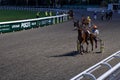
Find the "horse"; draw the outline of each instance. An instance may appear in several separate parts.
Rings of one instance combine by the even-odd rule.
[[[88,25],[88,23],[87,19],[83,17],[82,20],[82,25]]]
[[[113,12],[112,11],[108,11],[107,13],[106,11],[106,20],[111,20],[113,15]]]
[[[78,30],[78,42],[79,46],[78,51],[79,53],[83,54],[84,52],[88,52],[88,48],[89,42],[88,44],[88,39],[87,39],[89,34],[88,33],[88,32],[83,30],[83,29],[79,27],[77,30]],[[86,51],[85,51],[83,45],[86,43],[87,44],[86,49]]]
[[[95,48],[97,48],[97,43],[96,36],[95,36],[91,33],[89,33],[87,29],[83,28],[83,25],[79,25],[79,22],[77,22],[77,29],[78,33],[77,44],[77,48],[78,52],[82,54],[86,52],[88,52],[88,48],[89,42],[87,41],[90,41],[91,45],[91,51],[93,51],[94,41],[95,43]],[[86,50],[85,52],[83,45],[86,43],[87,47],[86,45]]]
[[[70,18],[73,19],[74,15],[74,14],[73,10],[69,10],[68,15],[69,13]]]
[[[93,51],[94,41],[95,43],[95,48],[97,48],[97,41],[96,36],[91,33],[90,36],[90,42],[92,46],[91,50]]]
[[[108,20],[112,19],[113,12],[111,10],[108,15]]]
[[[86,25],[86,26],[90,25],[90,19],[86,18],[83,17],[82,20],[82,25]]]

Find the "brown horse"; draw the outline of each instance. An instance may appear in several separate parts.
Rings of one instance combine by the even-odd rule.
[[[88,48],[89,42],[88,42],[90,39],[91,47],[91,51],[93,51],[93,46],[95,41],[95,48],[97,48],[97,42],[96,38],[93,34],[88,32],[89,31],[84,28],[83,29],[83,25],[79,25],[79,22],[77,23],[78,27],[77,25],[78,37],[77,46],[78,52],[82,54],[82,53],[87,52],[88,52]],[[86,43],[87,47],[86,45],[86,50],[85,52],[83,45]],[[78,45],[79,43],[79,47]]]
[[[92,46],[91,50],[93,51],[94,41],[95,43],[95,48],[97,48],[97,40],[95,35],[91,34],[90,35],[90,42]]]
[[[79,26],[78,31],[78,41],[79,47],[78,48],[78,52],[82,54],[82,53],[87,52],[88,52],[88,48],[89,42],[88,44],[88,39],[87,39],[89,35],[87,31],[85,31],[81,28]],[[87,47],[86,45],[86,51],[84,50],[84,46],[83,46],[86,42]]]
[[[82,22],[81,20],[82,24],[83,25],[89,25],[89,20],[87,18],[83,17],[82,18]]]

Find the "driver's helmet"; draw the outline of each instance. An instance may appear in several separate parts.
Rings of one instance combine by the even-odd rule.
[[[93,25],[93,28],[95,29],[99,28],[95,25]]]
[[[90,16],[87,16],[87,19],[90,19]]]

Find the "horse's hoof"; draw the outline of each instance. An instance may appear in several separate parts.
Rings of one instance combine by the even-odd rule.
[[[89,49],[88,53],[92,52],[90,51]]]
[[[97,45],[94,47],[97,48]]]
[[[93,51],[93,49],[90,50]]]
[[[88,53],[88,49],[87,51],[84,52]]]
[[[85,53],[87,51],[83,50],[82,53]]]
[[[83,55],[83,52],[80,52],[81,55]]]

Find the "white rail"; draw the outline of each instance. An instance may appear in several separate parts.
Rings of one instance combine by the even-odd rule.
[[[99,80],[104,80],[105,79],[115,71],[120,68],[120,63],[118,63],[118,64],[108,71],[98,78],[96,79]],[[112,77],[114,77],[113,75]]]
[[[16,23],[21,22],[34,21],[41,20],[54,18],[66,16],[68,16],[68,14],[62,14],[64,15],[53,16],[40,18],[29,19],[23,20],[10,21],[6,22],[0,22],[0,24],[5,24]]]
[[[86,76],[88,76],[90,79],[95,80],[102,80],[109,76],[109,75],[115,71],[115,70],[120,68],[120,61],[117,65],[116,64],[113,68],[108,62],[116,58],[120,58],[120,51],[117,52],[110,56],[100,62],[89,68],[81,73],[70,79],[71,80],[80,80]],[[98,69],[103,65],[104,65],[108,67],[109,68],[108,72],[105,73],[97,79],[93,74],[90,74],[97,69]]]

